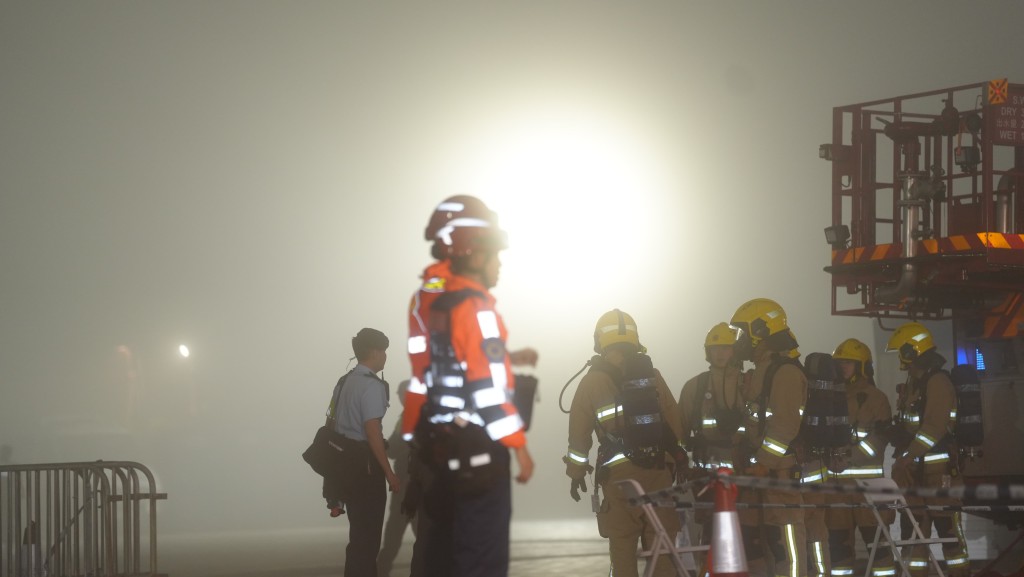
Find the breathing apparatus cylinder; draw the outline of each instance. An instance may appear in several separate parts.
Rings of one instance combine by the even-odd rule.
[[[984,441],[984,426],[982,410],[981,384],[975,367],[968,365],[957,365],[952,369],[950,374],[956,394],[957,404],[956,418],[953,433],[963,455],[971,459],[982,456],[982,445]]]
[[[623,438],[628,456],[633,460],[649,461],[653,464],[662,457],[664,451],[661,445],[663,430],[663,423],[652,361],[648,356],[641,354],[634,354],[626,357],[621,392],[622,415],[624,420]]]
[[[806,404],[801,436],[806,446],[813,452],[819,454],[830,454],[849,445],[851,441],[851,431],[849,423],[849,413],[844,384],[838,375],[833,357],[826,353],[811,353],[805,358],[804,369],[808,379],[808,399]]]

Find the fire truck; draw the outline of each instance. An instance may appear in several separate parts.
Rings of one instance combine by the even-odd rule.
[[[832,246],[831,261],[824,269],[831,277],[831,314],[874,318],[883,330],[892,330],[905,320],[938,321],[956,352],[951,364],[973,366],[978,374],[981,407],[965,417],[982,421],[985,440],[978,445],[963,447],[965,482],[1024,482],[1024,207],[1024,85],[995,80],[833,108],[832,141],[819,147],[819,157],[831,163],[832,215],[825,239]],[[993,515],[993,520],[1013,526],[1024,524],[1021,513]],[[964,419],[962,396],[959,419]]]

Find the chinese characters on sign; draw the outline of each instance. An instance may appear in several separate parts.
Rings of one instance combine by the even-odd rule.
[[[988,136],[994,144],[1001,145],[1024,146],[1024,91],[1011,89],[1006,95],[1005,100],[1000,104],[991,104],[985,111],[987,130]]]

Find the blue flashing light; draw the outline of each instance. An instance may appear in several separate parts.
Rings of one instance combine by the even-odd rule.
[[[984,357],[980,349],[976,349],[976,370],[980,372],[986,369]]]

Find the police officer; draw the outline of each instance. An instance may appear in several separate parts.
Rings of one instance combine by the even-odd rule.
[[[799,362],[794,359],[798,345],[788,326],[786,313],[777,302],[759,297],[740,305],[729,323],[738,329],[737,357],[754,362],[748,393],[748,411],[752,418],[752,426],[747,426],[748,441],[754,452],[746,474],[779,479],[796,479],[800,473],[792,447],[800,431],[802,411],[807,397],[807,381]],[[766,546],[774,558],[774,575],[798,577],[806,575],[806,530],[801,509],[766,509],[763,514]],[[803,501],[800,492],[769,489],[762,491],[761,499],[765,502],[800,505]]]
[[[435,232],[439,251],[450,263],[450,275],[428,308],[412,310],[420,314],[426,330],[423,343],[410,338],[411,359],[426,346],[430,363],[422,370],[422,399],[413,430],[417,454],[431,469],[431,482],[423,489],[421,513],[429,518],[430,531],[418,535],[415,553],[422,555],[425,573],[430,576],[495,577],[507,576],[509,557],[509,527],[511,515],[510,448],[518,465],[517,482],[526,483],[533,474],[533,462],[526,445],[522,421],[512,401],[513,380],[509,355],[506,349],[507,331],[489,290],[497,284],[501,264],[499,253],[506,245],[505,233],[497,226],[496,218],[452,218]],[[406,412],[413,408],[413,381],[408,392]]]
[[[588,463],[595,432],[598,439],[596,485],[593,501],[600,535],[608,540],[612,574],[618,577],[637,577],[637,543],[640,538],[646,550],[653,541],[655,530],[646,521],[640,508],[631,506],[616,482],[627,479],[638,481],[647,493],[672,486],[673,476],[666,466],[666,452],[673,456],[676,470],[683,471],[688,467],[686,455],[678,441],[680,429],[675,401],[662,376],[652,365],[640,343],[636,323],[630,315],[615,308],[599,317],[594,334],[594,350],[599,354],[590,360],[590,369],[581,381],[574,396],[570,410],[566,474],[571,478],[570,496],[579,502],[579,490],[587,491],[586,474],[594,469]],[[678,516],[672,507],[657,507],[658,516],[668,535],[673,536],[680,530]],[[656,562],[655,575],[675,575],[672,561],[666,557]],[[599,500],[599,491],[604,493],[603,501]]]
[[[887,429],[892,417],[891,406],[887,395],[877,388],[873,380],[874,371],[871,351],[863,342],[851,338],[840,343],[832,354],[845,387],[849,421],[853,434],[852,443],[830,467],[834,478],[841,484],[853,484],[856,480],[880,478],[884,476],[883,462],[887,439]],[[858,528],[866,544],[873,542],[878,522],[870,511],[862,508],[852,509],[830,508],[827,515],[832,563],[832,576],[843,577],[853,575],[855,568],[855,544],[854,527]],[[891,577],[896,574],[891,551],[888,547],[880,547],[876,550],[871,573],[872,577]],[[861,504],[865,501],[860,495],[837,493],[829,495],[829,503]],[[895,512],[889,509],[879,511],[885,523],[890,524],[895,520]]]
[[[380,545],[387,493],[386,485],[393,494],[400,490],[400,481],[392,469],[386,453],[382,422],[388,406],[388,385],[376,375],[386,364],[389,341],[381,331],[364,327],[352,340],[352,348],[358,363],[355,369],[337,384],[334,396],[338,401],[329,417],[334,417],[335,430],[352,442],[345,448],[346,473],[341,479],[350,524],[349,543],[346,549],[345,577],[377,576],[376,558]]]
[[[908,381],[900,388],[897,404],[897,425],[903,432],[900,439],[894,441],[894,461],[891,471],[891,478],[902,488],[920,487],[935,488],[963,484],[956,463],[952,435],[957,407],[955,390],[949,375],[942,367],[946,361],[937,351],[930,332],[920,323],[908,322],[896,329],[886,348],[886,352],[898,352],[901,370],[908,371]],[[945,511],[923,511],[917,518],[925,537],[930,536],[932,523],[940,537],[957,537],[957,542],[944,544],[942,549],[950,577],[967,577],[969,573],[969,558],[961,526],[961,513]],[[923,577],[928,573],[927,552],[924,545],[917,545],[904,552],[904,558],[908,558],[912,576]],[[959,500],[948,498],[924,498],[907,496],[908,504],[945,505],[960,505]],[[900,525],[904,538],[909,538],[911,527],[905,516]]]

